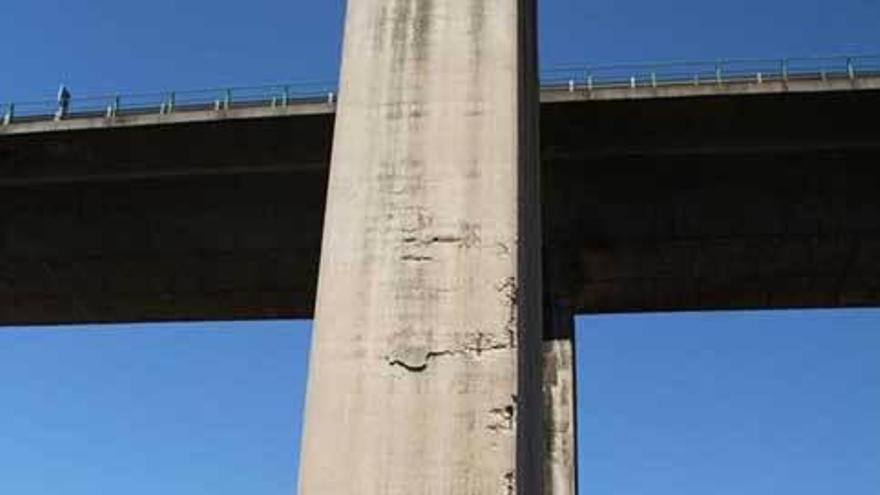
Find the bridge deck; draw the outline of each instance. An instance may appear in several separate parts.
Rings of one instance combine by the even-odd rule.
[[[685,87],[672,96],[666,88],[608,88],[591,93],[566,87],[544,89],[541,119],[547,292],[551,298],[567,300],[580,312],[860,306],[880,304],[880,124],[880,88],[876,79],[782,86],[778,83]],[[0,324],[294,317],[310,317],[313,303],[333,121],[332,108],[243,108],[221,115],[212,110],[152,115],[14,123],[0,132]]]

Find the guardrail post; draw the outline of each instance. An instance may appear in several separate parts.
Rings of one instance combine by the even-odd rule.
[[[788,60],[786,59],[782,59],[781,64],[781,74],[783,82],[787,83],[789,79],[789,71]]]
[[[593,75],[588,73],[587,78],[587,85],[588,91],[592,92],[594,84],[593,83]]]
[[[289,90],[288,86],[285,85],[282,89],[282,106],[285,106],[284,107],[288,106],[289,96]]]
[[[10,125],[14,116],[14,110],[15,106],[14,103],[10,103],[3,117],[3,125]]]
[[[847,66],[847,70],[848,76],[850,80],[854,80],[856,75],[853,60],[850,56],[846,60]]]
[[[762,72],[758,71],[756,74],[756,80],[758,84],[762,84],[763,82],[763,76]]]
[[[717,62],[715,66],[715,76],[717,84],[720,86],[723,84],[722,71],[721,62]]]
[[[657,77],[656,72],[651,72],[651,82],[652,88],[657,88]]]
[[[168,112],[172,114],[175,110],[176,102],[176,96],[175,92],[171,91],[169,95],[168,106]]]
[[[335,96],[334,92],[330,91],[328,94],[327,103],[332,105],[335,101]]]
[[[630,87],[631,89],[635,89],[637,84],[636,83],[636,78],[635,76],[631,76],[630,79]]]
[[[231,101],[232,97],[230,88],[229,90],[228,88],[225,92],[223,104],[223,108],[226,110],[230,109]]]
[[[573,93],[575,89],[575,83],[573,79],[569,79],[568,84],[568,89],[570,93]]]

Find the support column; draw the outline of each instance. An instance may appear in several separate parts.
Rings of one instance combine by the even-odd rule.
[[[568,305],[545,299],[544,385],[545,417],[545,436],[546,448],[544,464],[544,495],[577,495],[576,403],[576,381],[574,343],[574,316]]]
[[[330,176],[309,379],[299,490],[301,495],[540,494],[543,471],[541,247],[537,152],[537,91],[534,0],[348,0],[340,92]]]

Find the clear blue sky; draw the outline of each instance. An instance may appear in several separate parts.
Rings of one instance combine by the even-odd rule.
[[[578,381],[581,493],[588,495],[832,495],[875,495],[880,492],[880,311],[810,311],[583,317],[578,320]]]
[[[0,12],[0,101],[53,98],[61,79],[69,84],[77,95],[248,85],[302,80],[335,79],[341,35],[343,0],[250,0],[244,3],[227,0],[161,0],[139,1],[101,0],[4,0]],[[542,64],[546,67],[570,63],[605,63],[727,58],[805,56],[835,54],[880,53],[880,0],[743,0],[722,2],[703,0],[630,0],[625,2],[606,0],[540,0]]]
[[[579,379],[582,492],[588,495],[876,494],[880,475],[880,311],[583,317],[579,322]],[[276,322],[0,331],[0,494],[35,495],[125,493],[129,495],[290,494],[295,484],[298,440],[309,333],[307,322]],[[343,1],[231,1],[6,0],[0,8],[0,101],[53,98],[59,82],[70,84],[75,95],[166,90],[336,78]],[[880,2],[876,0],[615,1],[545,0],[541,2],[542,65],[728,58],[880,53]]]

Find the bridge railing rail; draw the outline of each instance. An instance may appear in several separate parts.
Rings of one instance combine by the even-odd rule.
[[[64,109],[58,100],[29,101],[0,104],[0,118],[3,123],[95,117],[113,118],[122,115],[155,114],[168,114],[180,111],[214,110],[218,111],[236,108],[274,106],[284,106],[308,103],[335,102],[335,83],[323,82],[294,83],[244,87],[219,88],[196,90],[80,97],[72,96]]]
[[[696,62],[673,62],[649,64],[579,66],[575,65],[558,67],[545,72],[542,77],[542,87],[567,87],[571,89],[594,89],[656,87],[675,85],[699,85],[745,83],[784,82],[799,80],[826,80],[855,79],[880,75],[880,55],[808,58],[719,60]]]
[[[595,89],[661,87],[679,85],[694,85],[783,82],[802,80],[855,80],[866,77],[880,77],[880,55],[810,58],[721,60],[698,62],[675,62],[643,64],[581,66],[577,65],[563,66],[545,71],[541,77],[541,87],[547,89],[566,89],[570,91],[590,91]],[[21,122],[96,117],[114,118],[121,115],[166,114],[182,111],[212,110],[221,111],[235,108],[300,105],[310,103],[335,103],[337,83],[329,81],[319,81],[244,87],[221,88],[187,91],[171,91],[141,94],[108,95],[95,97],[72,97],[65,108],[56,100],[0,103],[0,125]]]

